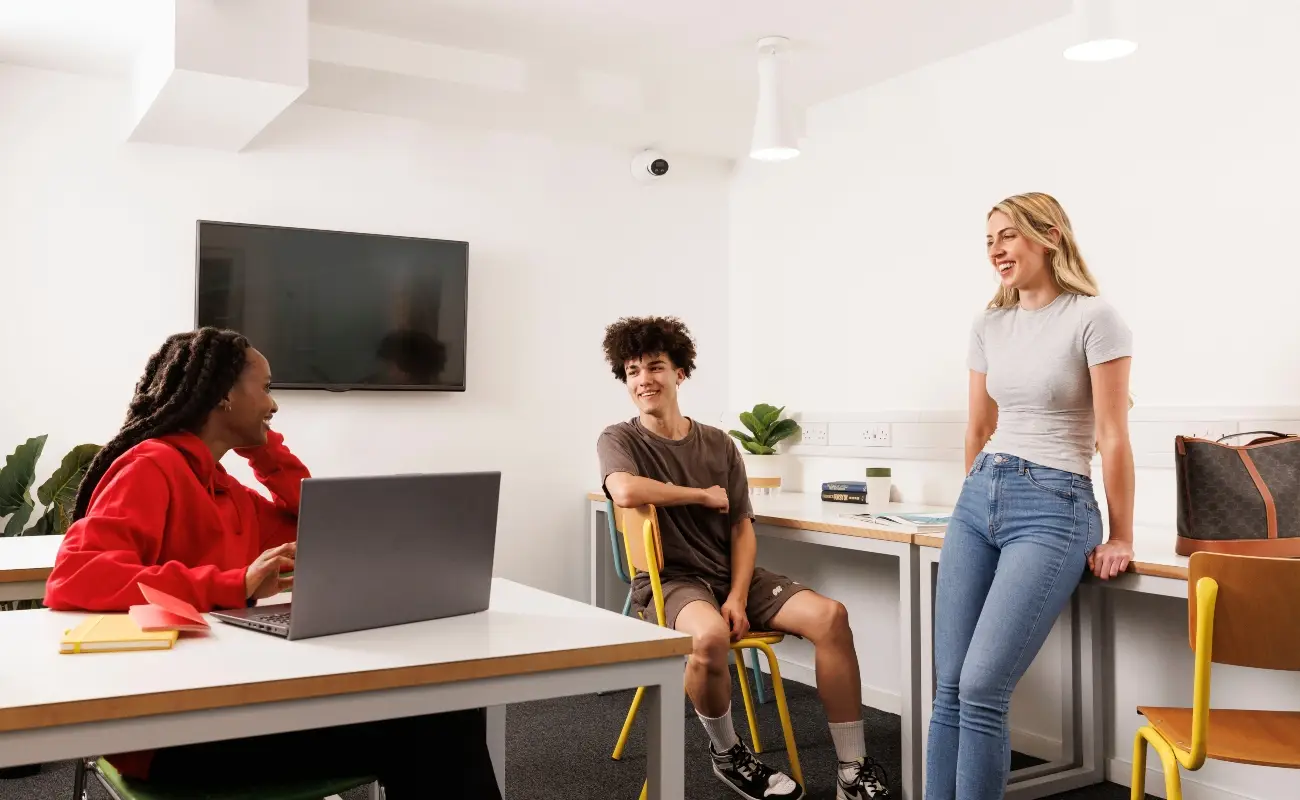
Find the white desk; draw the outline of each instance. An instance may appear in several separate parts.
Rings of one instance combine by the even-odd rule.
[[[900,643],[899,664],[902,732],[900,745],[902,761],[898,790],[903,800],[919,800],[924,757],[922,723],[920,671],[922,642],[919,621],[918,553],[911,534],[877,528],[843,517],[847,514],[867,512],[866,506],[822,501],[816,494],[786,492],[770,495],[751,495],[751,503],[755,512],[755,530],[757,535],[873,553],[898,559]],[[606,517],[606,499],[602,493],[589,493],[591,546],[591,604],[610,609],[611,601],[621,604],[623,598],[610,598],[611,586],[627,591],[614,575]],[[891,503],[889,512],[942,513],[948,509],[922,505]]]
[[[44,596],[45,582],[53,566],[58,549],[63,539],[61,535],[43,536],[0,537],[0,601],[39,599]]]
[[[0,613],[0,767],[481,707],[502,713],[504,704],[645,686],[650,797],[664,800],[683,796],[683,678],[690,637],[511,582],[496,578],[489,612],[294,642],[213,621],[211,634],[197,639],[183,635],[172,650],[70,655],[57,651],[61,633],[84,615],[37,610]],[[489,743],[500,780],[503,776],[504,725],[489,719]]]

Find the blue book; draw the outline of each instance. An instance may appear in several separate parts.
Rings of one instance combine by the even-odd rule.
[[[865,481],[836,481],[822,483],[822,490],[826,492],[867,492],[867,485]]]

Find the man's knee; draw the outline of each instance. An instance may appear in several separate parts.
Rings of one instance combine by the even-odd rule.
[[[730,646],[730,630],[718,611],[705,603],[691,603],[684,608],[677,618],[676,630],[692,635],[692,648],[691,663],[710,671],[723,671],[727,668]]]
[[[847,608],[840,602],[818,595],[818,602],[810,637],[814,642],[830,640],[837,640],[851,637],[851,633]]]
[[[692,659],[697,660],[700,665],[710,671],[725,671],[728,661],[730,646],[730,634],[724,625],[716,628],[711,627],[705,631],[693,635]]]

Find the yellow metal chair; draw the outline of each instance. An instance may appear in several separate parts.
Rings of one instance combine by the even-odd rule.
[[[666,628],[663,591],[660,576],[663,565],[662,548],[655,506],[649,505],[636,508],[615,508],[618,529],[622,532],[629,566],[633,577],[639,572],[648,573],[651,584],[657,624]],[[784,634],[777,632],[751,632],[744,638],[731,644],[731,651],[735,653],[740,685],[755,754],[762,752],[753,700],[746,677],[742,653],[746,650],[762,650],[769,665],[773,690],[786,744],[792,776],[802,786],[803,779],[778,662],[771,646],[783,640]],[[644,688],[638,688],[613,753],[613,759],[620,759],[644,693]],[[639,543],[633,536],[638,530],[641,534]],[[646,790],[643,784],[641,798],[645,798]]]
[[[1137,711],[1148,720],[1135,737],[1131,796],[1136,800],[1144,798],[1147,744],[1154,749],[1162,761],[1168,800],[1182,800],[1180,768],[1192,771],[1200,769],[1207,758],[1241,763],[1300,769],[1300,711],[1210,710],[1211,663],[1300,672],[1300,605],[1295,602],[1296,587],[1300,585],[1300,560],[1197,553],[1189,560],[1189,639],[1195,655],[1192,708],[1139,707]]]

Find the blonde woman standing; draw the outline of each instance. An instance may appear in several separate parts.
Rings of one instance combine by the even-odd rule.
[[[1128,388],[1132,350],[1130,330],[1113,308],[1100,297],[1062,206],[1049,194],[1031,193],[1011,197],[997,204],[987,216],[987,256],[1001,283],[995,298],[973,324],[970,341],[969,419],[965,445],[967,475],[942,547],[937,587],[935,633],[936,690],[927,753],[926,800],[996,800],[1003,797],[1010,765],[1008,714],[1010,696],[1088,567],[1103,580],[1123,572],[1132,557],[1133,462],[1127,424]],[[1102,521],[1090,473],[1094,450],[1101,452],[1109,517],[1110,539],[1102,544]]]

